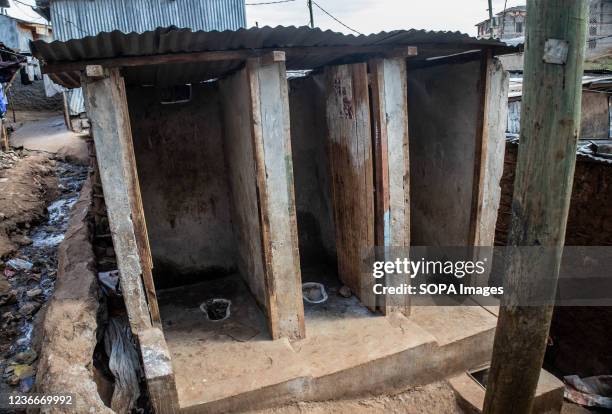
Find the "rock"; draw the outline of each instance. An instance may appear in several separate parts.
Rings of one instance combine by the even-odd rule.
[[[8,294],[4,295],[5,296],[0,295],[0,305],[9,305],[13,304],[17,302],[17,296],[15,291],[11,290]]]
[[[33,266],[33,264],[28,261],[19,258],[15,258],[8,261],[6,262],[7,266],[15,270],[30,270]]]
[[[12,241],[17,244],[21,246],[31,245],[32,244],[32,240],[28,237],[24,235],[17,235],[13,237],[12,236]]]
[[[19,353],[14,356],[15,361],[20,364],[25,364],[29,365],[33,363],[37,358],[37,354],[34,350],[30,349],[27,350]]]
[[[11,289],[10,283],[4,277],[0,275],[0,296],[7,295],[10,293]]]
[[[19,310],[20,314],[27,317],[33,315],[39,309],[41,305],[39,303],[35,302],[26,302],[24,305],[23,304]]]
[[[43,293],[42,289],[38,288],[34,288],[30,290],[29,289],[26,293],[26,296],[31,299],[36,297],[42,294]]]
[[[339,289],[338,294],[341,296],[345,298],[348,298],[352,296],[352,293],[349,287],[345,285],[344,285]]]

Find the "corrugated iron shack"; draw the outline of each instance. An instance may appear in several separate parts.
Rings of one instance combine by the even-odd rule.
[[[424,376],[439,376],[483,362],[491,347],[495,318],[484,309],[471,310],[470,319],[487,318],[487,324],[471,326],[457,314],[433,314],[426,317],[461,328],[460,341],[444,346],[427,335],[407,302],[373,296],[371,275],[361,272],[362,257],[375,246],[458,246],[493,245],[503,159],[508,79],[494,55],[514,50],[495,40],[479,40],[457,33],[410,30],[355,36],[307,28],[269,27],[223,32],[197,32],[168,28],[138,34],[114,32],[65,42],[33,43],[34,54],[44,62],[44,71],[64,87],[84,89],[126,306],[132,329],[140,341],[150,393],[158,412],[206,410],[216,412],[265,406],[283,401],[317,399],[348,394],[390,383],[415,383]],[[303,302],[302,282],[323,283],[329,291],[329,302],[322,309]],[[208,311],[213,299],[225,299],[225,319]],[[347,299],[334,293],[344,284],[354,295]],[[402,362],[410,352],[420,363],[408,365]],[[391,317],[401,319],[408,328],[389,322]],[[384,360],[390,369],[372,369]]]

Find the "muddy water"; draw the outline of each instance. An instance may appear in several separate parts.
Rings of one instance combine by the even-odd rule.
[[[28,236],[31,241],[29,245],[23,246],[13,258],[21,260],[14,265],[8,260],[4,273],[12,289],[13,299],[1,306],[1,328],[0,341],[2,345],[0,359],[0,373],[3,373],[3,383],[0,390],[27,392],[33,387],[37,354],[33,349],[33,333],[36,316],[40,309],[53,293],[57,270],[57,251],[67,229],[71,209],[78,199],[80,190],[87,175],[87,168],[57,161],[55,172],[58,178],[60,196],[47,207],[47,219],[30,229]]]

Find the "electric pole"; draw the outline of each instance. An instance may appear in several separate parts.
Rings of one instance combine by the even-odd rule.
[[[513,210],[507,265],[504,271],[504,295],[501,300],[483,414],[530,413],[544,357],[554,304],[559,269],[564,241],[575,167],[577,142],[580,126],[583,63],[586,34],[587,0],[527,0],[528,25],[525,55],[520,138],[514,187]],[[540,293],[537,298],[533,298],[534,292]],[[535,304],[528,299],[535,299],[539,303]]]
[[[309,8],[310,23],[310,27],[313,28],[314,28],[313,10],[312,7],[312,0],[307,0],[308,10]]]
[[[490,33],[490,38],[492,39],[494,35],[494,26],[493,13],[492,0],[488,0],[489,21],[490,25],[489,31]]]

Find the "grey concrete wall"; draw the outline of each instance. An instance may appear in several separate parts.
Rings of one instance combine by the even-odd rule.
[[[480,61],[476,60],[467,63],[443,64],[431,67],[408,70],[408,95],[411,173],[411,245],[469,246],[470,218],[473,195],[475,144],[480,98],[478,85],[480,76]]]
[[[220,86],[223,111],[226,158],[228,163],[230,194],[233,201],[232,207],[234,230],[236,236],[238,251],[238,266],[241,275],[245,280],[254,296],[260,305],[267,309],[266,291],[265,282],[266,278],[263,257],[260,218],[257,189],[257,178],[251,126],[249,88],[245,69],[222,81]]]
[[[327,130],[325,114],[325,95],[322,74],[315,77],[296,78],[289,81],[289,100],[291,116],[291,135],[296,204],[301,263],[306,265],[324,260],[335,261],[336,251],[329,164],[327,149]]]
[[[158,91],[154,88],[138,87],[128,88],[127,93],[132,125],[134,145],[145,214],[154,263],[155,287],[160,288],[219,276],[235,269],[237,252],[232,228],[227,173],[223,150],[222,125],[220,120],[218,92],[214,85],[208,84],[204,86],[194,85],[192,99],[189,103],[166,105],[159,104]]]

